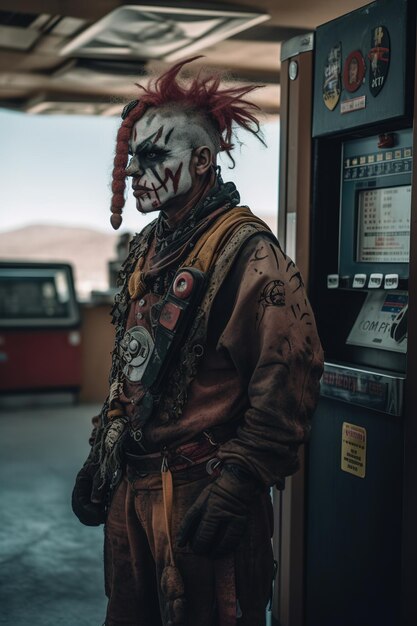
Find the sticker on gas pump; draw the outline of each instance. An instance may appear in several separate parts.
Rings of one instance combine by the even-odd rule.
[[[383,289],[369,292],[346,340],[347,344],[398,352],[406,354],[407,350],[408,306],[408,293],[403,291],[390,292]]]
[[[341,114],[344,114],[354,112],[358,110],[365,109],[366,107],[366,95],[362,95],[357,97],[345,100],[346,101],[341,102],[340,109]]]
[[[358,90],[364,81],[366,70],[365,60],[360,50],[355,50],[348,55],[344,65],[343,78],[343,82],[345,89],[349,92],[354,92]]]
[[[341,93],[341,62],[342,52],[341,43],[340,43],[332,48],[331,48],[327,56],[326,64],[324,70],[323,83],[323,87],[322,91],[324,104],[331,111],[333,111],[337,105],[339,101]]]
[[[364,478],[366,473],[366,450],[367,444],[366,429],[362,427],[345,422],[343,422],[342,429],[341,465],[342,471],[352,474],[360,478]]]
[[[380,93],[385,83],[388,73],[390,61],[390,40],[389,33],[386,27],[382,26],[378,26],[372,29],[371,40],[371,48],[368,54],[368,58],[370,62],[369,83],[369,89],[372,95],[375,97]]]

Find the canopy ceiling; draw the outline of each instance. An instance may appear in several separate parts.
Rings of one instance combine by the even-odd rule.
[[[0,7],[0,106],[36,113],[58,112],[103,114],[108,115],[119,113],[123,103],[136,96],[134,84],[137,80],[146,81],[148,76],[169,66],[173,63],[158,59],[146,59],[126,54],[122,58],[115,55],[80,57],[76,50],[66,55],[61,54],[74,39],[118,7],[144,5],[152,12],[152,7],[163,7],[254,12],[268,15],[269,19],[216,43],[210,42],[199,51],[206,58],[193,64],[195,72],[201,64],[226,72],[225,80],[264,84],[265,88],[259,91],[254,99],[268,113],[279,113],[280,91],[280,43],[297,35],[312,31],[320,24],[368,3],[362,0],[249,0],[242,2],[231,0],[226,3],[204,2],[198,0],[162,2],[120,2],[110,0],[2,0]]]

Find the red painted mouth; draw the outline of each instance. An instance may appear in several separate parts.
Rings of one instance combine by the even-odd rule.
[[[167,185],[168,181],[171,180],[173,185],[173,189],[175,194],[177,193],[179,181],[180,180],[183,163],[181,162],[174,175],[170,168],[165,168],[165,176],[163,181],[158,175],[157,178],[160,183],[159,187],[155,187],[153,183],[151,188],[145,185],[141,185],[134,182],[132,184],[133,196],[138,200],[145,195],[149,195],[151,199],[151,193],[155,193],[156,199],[155,204],[160,204],[160,201],[158,193],[161,189],[168,190]]]

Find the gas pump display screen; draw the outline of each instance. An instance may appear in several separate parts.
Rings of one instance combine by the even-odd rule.
[[[413,155],[412,129],[406,128],[387,135],[389,147],[380,147],[381,137],[377,135],[349,140],[343,143],[342,160],[339,237],[339,274],[353,285],[355,275],[365,275],[366,285],[372,274],[395,275],[401,280],[408,280],[409,270],[410,224],[411,216],[411,186]]]
[[[362,190],[357,193],[358,210],[357,262],[371,262],[408,263],[409,259],[411,201],[411,185],[394,187]]]

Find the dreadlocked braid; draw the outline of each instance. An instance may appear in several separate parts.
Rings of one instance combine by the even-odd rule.
[[[111,210],[112,214],[110,219],[112,227],[116,230],[119,228],[122,222],[122,217],[121,213],[125,203],[125,199],[124,195],[126,183],[126,173],[125,171],[128,161],[129,141],[134,124],[140,119],[146,110],[146,105],[141,102],[131,110],[123,120],[117,134],[116,143],[116,150],[112,175],[112,193]]]
[[[263,143],[259,123],[253,112],[260,108],[243,97],[262,86],[258,85],[220,88],[221,79],[219,75],[202,76],[200,71],[197,76],[186,84],[178,80],[178,76],[184,66],[202,57],[196,56],[178,63],[164,73],[147,87],[137,84],[142,93],[140,101],[134,101],[125,107],[122,124],[117,134],[116,150],[112,180],[111,224],[116,231],[122,223],[122,212],[125,202],[126,168],[128,161],[129,141],[134,124],[141,118],[149,107],[161,107],[167,105],[177,105],[186,111],[203,117],[213,129],[216,136],[219,151],[225,151],[234,165],[234,160],[230,153],[234,146],[232,140],[234,124],[253,134]]]

